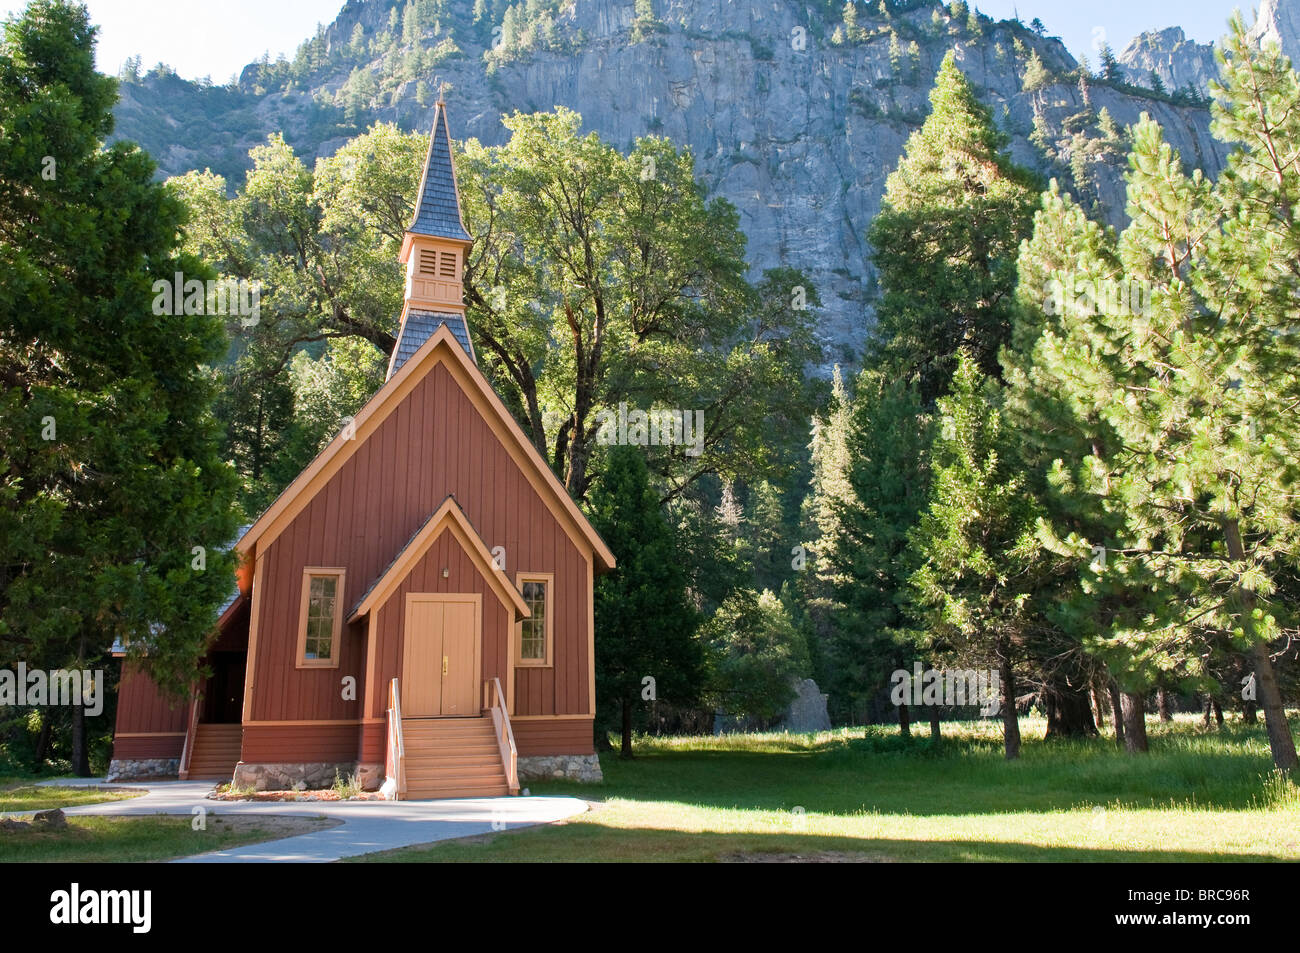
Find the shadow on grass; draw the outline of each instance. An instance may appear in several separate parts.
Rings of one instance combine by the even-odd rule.
[[[1018,842],[940,839],[932,840],[839,837],[793,833],[785,834],[698,832],[648,828],[616,830],[572,822],[556,829],[535,828],[410,847],[354,859],[361,862],[389,863],[454,862],[894,862],[1067,862],[1071,863],[1276,862],[1287,858],[1259,853],[1215,854],[1207,851],[1121,849],[1079,846],[1049,846]]]

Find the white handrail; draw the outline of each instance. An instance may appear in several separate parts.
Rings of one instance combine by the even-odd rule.
[[[513,795],[519,792],[517,764],[517,750],[499,678],[494,677],[485,682],[485,694],[488,707],[490,711],[506,777],[509,793]]]
[[[393,800],[400,800],[406,791],[405,760],[399,685],[399,679],[394,677],[390,684],[390,705],[387,711],[388,725],[388,733],[386,757],[386,779],[385,788],[390,789]]]

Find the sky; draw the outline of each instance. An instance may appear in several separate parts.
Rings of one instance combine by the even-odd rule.
[[[105,73],[116,74],[127,57],[139,54],[146,69],[164,61],[187,79],[208,78],[222,84],[267,51],[273,60],[281,52],[290,57],[301,42],[313,34],[317,23],[331,23],[344,0],[146,0],[85,0],[94,22],[99,25],[98,66]],[[1252,20],[1251,0],[995,0],[974,0],[979,10],[998,19],[1010,18],[1016,11],[1026,23],[1039,16],[1051,35],[1060,36],[1075,56],[1086,55],[1095,67],[1101,42],[1109,42],[1117,53],[1140,31],[1180,25],[1192,39],[1209,43],[1226,32],[1226,19],[1238,4]],[[26,0],[0,0],[0,15],[6,16],[23,8]]]

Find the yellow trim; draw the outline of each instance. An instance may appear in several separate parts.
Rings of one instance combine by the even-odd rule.
[[[259,623],[261,608],[263,571],[266,561],[253,553],[255,563],[252,586],[250,613],[250,628],[246,663],[245,692],[241,718],[241,722],[248,723],[251,717],[258,645]]]
[[[515,623],[516,635],[514,650],[512,657],[513,664],[523,668],[554,668],[553,648],[554,644],[553,614],[555,590],[554,573],[517,571],[515,575],[515,587],[522,595],[524,582],[542,582],[546,584],[544,654],[543,659],[523,659],[522,654],[522,619]],[[529,617],[529,613],[525,613],[525,619]]]
[[[248,553],[255,548],[264,553],[329,480],[437,364],[445,364],[553,515],[560,521],[575,544],[580,541],[598,557],[603,572],[615,567],[615,556],[591,526],[499,398],[444,324],[376,393],[354,419],[351,439],[342,431],[255,522],[236,545],[239,552]]]
[[[595,713],[589,713],[587,714],[536,715],[528,715],[512,716],[512,722],[519,721],[564,720],[585,720],[594,719]]]
[[[353,726],[365,724],[364,720],[356,719],[324,719],[320,720],[270,720],[256,721],[244,723],[244,727],[302,726],[318,725],[323,726]],[[383,721],[380,719],[371,719],[371,721]]]
[[[379,628],[378,619],[381,612],[377,611],[365,620],[365,636],[367,641],[366,660],[366,678],[362,711],[363,718],[372,718],[371,713],[376,689],[375,680],[377,676],[376,665],[377,641]],[[373,718],[377,721],[386,721],[386,718]]]
[[[471,557],[502,603],[514,607],[517,618],[527,614],[528,608],[521,595],[505,580],[503,572],[497,568],[488,549],[452,497],[448,497],[375,584],[347,621],[354,622],[375,608],[382,606],[410,572],[414,565],[428,550],[445,529],[449,529],[463,548]]]
[[[341,651],[341,635],[345,593],[346,569],[339,567],[316,567],[308,566],[303,569],[298,635],[295,665],[296,669],[338,669]],[[337,580],[332,629],[330,657],[326,659],[307,659],[305,655],[310,585],[312,577],[334,576]]]

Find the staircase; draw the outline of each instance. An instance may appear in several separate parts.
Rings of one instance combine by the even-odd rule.
[[[491,714],[478,717],[422,718],[402,718],[401,730],[404,746],[406,788],[402,799],[425,799],[504,796],[511,793]]]
[[[242,724],[207,724],[201,723],[196,725],[193,746],[186,775],[188,779],[230,780],[241,755]]]

